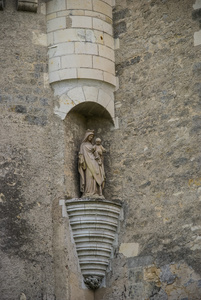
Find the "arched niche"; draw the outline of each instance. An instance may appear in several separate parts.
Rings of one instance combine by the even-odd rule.
[[[79,189],[78,159],[79,148],[84,136],[86,129],[95,129],[95,138],[97,137],[101,138],[103,145],[107,151],[104,163],[105,167],[106,175],[110,173],[110,168],[111,163],[110,158],[110,150],[111,130],[114,127],[112,118],[108,111],[101,105],[97,103],[86,101],[75,106],[70,110],[64,120],[65,134],[65,159],[64,168],[65,178],[66,194],[66,198],[72,198],[81,196]],[[104,195],[107,196],[107,180],[106,185],[104,191]]]
[[[63,121],[67,115],[72,109],[75,111],[79,111],[79,113],[86,115],[86,111],[85,113],[84,110],[89,110],[94,115],[100,116],[104,114],[106,117],[112,119],[114,123],[115,116],[114,109],[114,87],[109,84],[95,80],[88,80],[81,79],[77,80],[73,80],[63,81],[52,84],[52,87],[54,91],[54,94],[57,98],[57,102],[54,108],[55,114],[59,116]],[[110,116],[106,116],[106,111],[107,111]]]

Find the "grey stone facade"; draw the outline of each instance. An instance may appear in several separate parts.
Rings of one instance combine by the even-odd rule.
[[[113,12],[115,46],[116,74],[119,79],[119,87],[115,93],[115,127],[106,111],[101,111],[98,103],[94,104],[93,113],[90,115],[90,106],[77,107],[70,111],[64,121],[53,110],[59,106],[59,100],[48,81],[48,65],[46,33],[46,1],[31,1],[38,4],[37,13],[26,11],[17,11],[17,1],[6,0],[4,10],[0,0],[0,29],[0,92],[1,126],[0,165],[1,247],[0,295],[2,300],[30,299],[35,300],[89,300],[144,299],[197,300],[201,299],[201,237],[201,221],[200,217],[201,199],[200,137],[201,123],[200,106],[201,88],[201,66],[200,1],[188,0],[181,1],[165,0],[116,0]],[[82,136],[87,128],[93,128],[103,140],[108,151],[104,161],[107,178],[104,196],[108,199],[118,199],[123,202],[124,218],[120,223],[119,239],[115,241],[113,253],[103,286],[94,292],[87,289],[84,285],[79,266],[75,245],[72,237],[68,218],[58,200],[79,197],[79,177],[77,171],[77,154]]]

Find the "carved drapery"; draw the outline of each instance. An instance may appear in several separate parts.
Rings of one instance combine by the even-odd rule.
[[[24,11],[37,12],[38,2],[38,0],[17,0],[17,10],[22,11]]]

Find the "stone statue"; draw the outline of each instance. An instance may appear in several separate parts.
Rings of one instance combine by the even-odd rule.
[[[105,175],[103,161],[103,152],[107,152],[106,151],[101,144],[101,140],[96,138],[96,145],[93,145],[92,143],[94,136],[94,130],[90,130],[88,129],[85,134],[85,136],[80,147],[79,157],[78,168],[80,175],[80,190],[83,194],[82,196],[86,197],[99,198],[104,198],[102,191],[104,187],[105,181]]]
[[[95,158],[98,162],[99,165],[103,166],[103,153],[107,151],[105,149],[101,144],[101,140],[100,138],[96,138],[94,147],[93,147],[95,151],[94,150]]]

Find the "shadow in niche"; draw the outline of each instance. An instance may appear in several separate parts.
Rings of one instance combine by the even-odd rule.
[[[106,109],[98,103],[90,102],[85,102],[77,105],[68,113],[65,119],[65,130],[66,134],[65,147],[65,178],[66,194],[66,198],[73,198],[82,196],[79,190],[78,158],[79,148],[84,136],[87,129],[95,129],[95,138],[99,137],[102,141],[102,143],[107,152],[104,158],[104,162],[106,175],[106,184],[103,193],[106,198],[108,194],[107,187],[107,174],[110,174],[111,164],[110,153],[111,129],[113,126],[113,121],[110,115]]]

